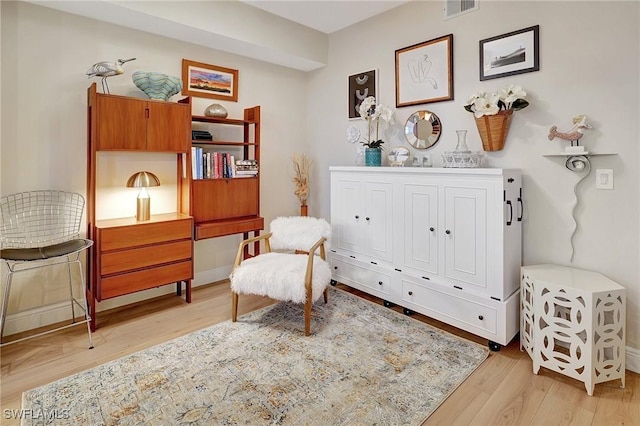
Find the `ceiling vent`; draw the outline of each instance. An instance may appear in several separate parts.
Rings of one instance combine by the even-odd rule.
[[[479,0],[444,0],[444,18],[445,20],[454,18],[464,14],[479,10]]]

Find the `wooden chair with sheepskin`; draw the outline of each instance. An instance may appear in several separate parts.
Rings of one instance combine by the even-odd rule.
[[[331,279],[331,270],[326,260],[325,247],[329,242],[331,234],[331,226],[325,219],[303,216],[279,217],[271,221],[269,233],[242,241],[239,247],[232,272],[230,276],[232,295],[232,321],[236,323],[239,294],[251,294],[265,296],[281,301],[290,301],[296,303],[304,303],[305,336],[310,335],[311,315],[312,305],[322,294],[327,304],[327,288]],[[260,240],[264,240],[264,250],[261,254],[247,259],[243,259],[243,250],[245,246]]]

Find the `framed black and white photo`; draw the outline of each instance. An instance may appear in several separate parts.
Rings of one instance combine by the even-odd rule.
[[[454,100],[453,85],[453,33],[445,36],[434,39],[400,49],[395,51],[396,94],[396,107],[401,107],[450,100]]]
[[[351,120],[360,118],[359,107],[362,101],[369,96],[375,96],[377,102],[376,69],[372,70],[350,75],[348,81],[348,118]]]
[[[479,43],[479,57],[480,81],[536,71],[539,71],[539,26],[537,25],[519,30],[482,40]]]

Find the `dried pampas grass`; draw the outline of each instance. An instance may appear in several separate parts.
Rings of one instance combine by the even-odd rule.
[[[294,152],[293,159],[293,164],[294,174],[293,181],[295,185],[295,189],[294,193],[299,199],[301,206],[306,206],[310,190],[309,183],[309,170],[312,162],[303,154],[299,156]]]

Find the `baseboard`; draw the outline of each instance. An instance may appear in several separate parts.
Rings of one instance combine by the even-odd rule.
[[[627,346],[625,354],[626,355],[625,366],[627,370],[640,374],[640,349],[638,349]]]

